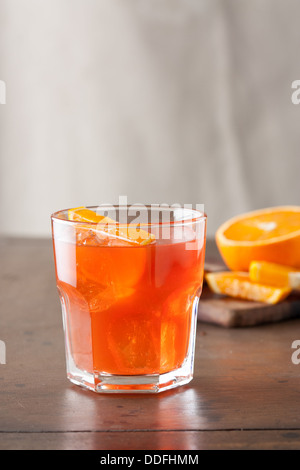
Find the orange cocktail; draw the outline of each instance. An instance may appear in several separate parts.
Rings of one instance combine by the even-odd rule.
[[[189,211],[189,223],[183,220],[167,223],[128,224],[121,225],[113,219],[100,214],[106,211],[102,209],[79,209],[57,212],[52,218],[57,282],[63,309],[68,375],[71,381],[97,391],[161,391],[190,381],[193,373],[193,359],[197,306],[202,286],[205,244],[205,216],[195,211]]]

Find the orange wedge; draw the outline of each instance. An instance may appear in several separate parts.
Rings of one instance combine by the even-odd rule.
[[[155,236],[151,233],[141,229],[139,224],[122,226],[112,219],[111,218],[96,214],[94,211],[84,207],[73,208],[68,210],[68,216],[69,220],[95,224],[93,226],[89,224],[88,228],[94,230],[96,234],[99,238],[108,237],[116,238],[131,244],[140,245],[146,245],[155,242]]]
[[[300,271],[294,268],[290,267],[262,261],[253,261],[250,265],[249,272],[249,276],[252,281],[270,285],[277,287],[284,287],[294,289],[300,289]]]
[[[77,208],[69,209],[68,212],[68,219],[72,221],[86,222],[97,223],[98,223],[105,218],[101,215],[98,215],[93,211],[84,207],[79,207]]]
[[[248,271],[251,261],[258,260],[289,266],[300,269],[300,206],[282,206],[273,208],[263,209],[234,217],[220,226],[216,232],[215,239],[221,255],[228,268],[233,271]]]
[[[206,274],[206,280],[209,287],[214,293],[221,294],[236,298],[272,304],[276,304],[285,298],[290,294],[291,290],[290,288],[281,288],[262,284],[251,281],[248,274],[241,272],[231,272],[224,271],[224,272],[212,273]]]

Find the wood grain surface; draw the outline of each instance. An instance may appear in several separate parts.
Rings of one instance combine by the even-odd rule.
[[[300,365],[292,364],[292,341],[300,338],[300,319],[293,319],[282,322],[258,325],[250,328],[226,328],[198,321],[195,361],[195,377],[189,385],[157,395],[98,395],[71,384],[66,378],[63,335],[60,306],[55,283],[51,240],[1,239],[0,244],[0,340],[5,341],[7,355],[5,364],[0,364],[0,449],[209,449],[274,449],[278,448],[291,449],[300,448]],[[215,255],[214,243],[208,243],[208,258]]]
[[[300,293],[294,293],[284,300],[274,305],[258,302],[237,299],[212,293],[207,286],[204,286],[198,311],[198,319],[204,322],[213,323],[227,328],[252,326],[267,323],[282,321],[293,318],[300,317]]]

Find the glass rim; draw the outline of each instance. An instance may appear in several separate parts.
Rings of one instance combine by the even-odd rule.
[[[123,209],[127,210],[130,209],[137,209],[141,208],[149,210],[166,211],[170,211],[181,210],[194,215],[193,217],[185,218],[182,220],[151,222],[141,222],[133,223],[135,222],[120,223],[116,221],[104,223],[108,226],[113,226],[124,227],[136,225],[143,227],[166,226],[175,226],[188,225],[200,222],[201,221],[206,221],[208,215],[203,211],[198,210],[200,209],[189,208],[182,206],[178,206],[174,207],[170,206],[162,206],[158,204],[128,204],[124,205],[116,204],[102,204],[95,206],[82,206],[83,209],[95,210],[96,209],[116,209],[114,210]],[[69,208],[56,211],[51,214],[51,220],[59,221],[59,222],[84,226],[88,225],[97,227],[100,222],[71,220],[59,216],[74,208]]]

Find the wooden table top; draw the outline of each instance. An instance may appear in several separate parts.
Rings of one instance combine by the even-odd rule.
[[[0,239],[0,339],[6,345],[6,364],[0,364],[0,450],[30,449],[135,450],[268,449],[300,449],[300,366],[292,362],[292,342],[300,338],[300,319],[246,328],[229,329],[198,322],[195,361],[195,376],[191,384],[156,395],[100,395],[71,384],[66,377],[63,332],[60,305],[55,283],[51,240],[36,239]],[[207,244],[207,259],[218,256],[213,241]]]

